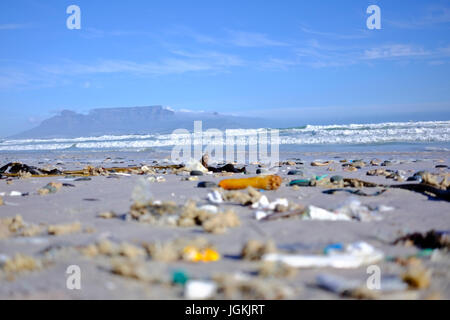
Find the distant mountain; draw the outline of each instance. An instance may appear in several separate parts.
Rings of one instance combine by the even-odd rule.
[[[222,130],[226,129],[245,128],[255,128],[264,126],[266,121],[260,119],[223,115],[218,113],[173,111],[167,108],[160,106],[149,106],[145,107],[111,108],[93,109],[86,115],[67,110],[61,112],[60,114],[43,121],[40,125],[34,128],[10,137],[14,139],[35,138],[69,138],[85,136],[115,135],[132,134],[163,133],[169,133],[176,129],[181,128],[193,131],[194,120],[201,120],[203,129],[214,128]]]

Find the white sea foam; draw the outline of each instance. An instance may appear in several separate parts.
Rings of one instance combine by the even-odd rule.
[[[430,121],[428,122],[394,122],[370,124],[326,125],[322,126],[314,125],[308,125],[303,127],[280,129],[278,139],[272,142],[289,145],[368,145],[392,143],[450,143],[450,121]],[[96,137],[62,138],[54,139],[34,139],[6,140],[0,142],[0,151],[31,151],[38,150],[42,151],[51,150],[77,149],[82,150],[86,149],[95,150],[126,150],[165,147],[170,147],[175,145],[197,143],[190,134],[168,135],[148,134],[146,135],[122,135],[118,136],[108,135]],[[258,134],[265,134],[265,129],[236,129],[228,130],[228,133],[235,136],[235,145],[250,145],[258,143]],[[215,137],[204,130],[202,138],[202,144],[225,144],[225,134],[221,137]]]

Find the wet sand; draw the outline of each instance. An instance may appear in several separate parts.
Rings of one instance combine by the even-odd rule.
[[[296,169],[319,175],[335,175],[383,184],[401,184],[383,176],[367,176],[367,171],[379,168],[404,171],[407,178],[418,171],[425,170],[433,173],[448,174],[448,168],[435,168],[450,164],[450,152],[413,152],[409,153],[284,153],[281,158],[299,163],[282,165],[277,172],[284,180],[279,190],[261,192],[271,201],[284,197],[291,203],[307,206],[312,205],[329,210],[335,209],[353,197],[369,207],[384,205],[395,209],[380,213],[381,221],[306,221],[297,217],[273,221],[257,221],[254,215],[255,209],[232,203],[219,204],[219,210],[233,209],[241,221],[241,226],[230,228],[223,234],[206,233],[201,226],[187,227],[158,226],[141,222],[123,220],[120,216],[128,214],[132,203],[131,195],[139,179],[146,176],[135,175],[114,177],[94,176],[88,181],[63,181],[74,186],[64,186],[55,193],[39,195],[37,190],[50,182],[64,182],[57,177],[14,179],[8,184],[5,178],[0,181],[0,194],[4,192],[4,205],[0,206],[0,219],[20,214],[25,222],[41,226],[44,230],[49,225],[81,222],[82,231],[64,235],[50,235],[45,232],[29,237],[14,234],[0,240],[0,264],[20,252],[44,263],[43,267],[32,271],[8,273],[0,267],[0,299],[184,299],[183,286],[170,284],[173,271],[182,270],[192,279],[208,279],[219,273],[233,274],[238,273],[288,288],[290,293],[282,297],[289,299],[344,299],[341,295],[318,288],[315,277],[322,272],[365,281],[367,277],[366,266],[353,269],[317,268],[300,269],[293,277],[262,278],[255,274],[261,262],[244,260],[239,257],[243,246],[249,240],[273,240],[279,249],[299,253],[321,253],[327,245],[335,243],[348,244],[363,240],[383,252],[386,258],[377,263],[383,276],[399,276],[405,272],[405,266],[386,257],[406,257],[421,252],[419,247],[392,243],[397,237],[413,232],[426,232],[432,229],[450,231],[450,205],[448,201],[439,200],[425,194],[401,189],[390,189],[378,196],[357,196],[344,191],[330,195],[322,192],[328,188],[316,187],[291,187],[286,184],[298,177],[286,175],[289,170]],[[180,238],[205,237],[222,256],[218,262],[159,262],[147,257],[139,258],[139,264],[160,281],[146,281],[126,277],[112,273],[112,258],[102,255],[91,257],[82,254],[79,249],[103,239],[116,243],[126,242],[138,246],[142,243],[165,242]],[[147,153],[94,153],[0,154],[0,165],[16,161],[39,167],[53,165],[62,170],[81,169],[87,165],[108,167],[168,164],[164,159],[166,155]],[[198,181],[213,181],[217,183],[224,178],[254,177],[258,166],[246,165],[248,174],[237,173],[230,177],[218,177],[213,174],[205,174],[196,181],[184,181],[188,176],[159,172],[155,176],[164,176],[165,182],[151,182],[151,193],[154,200],[173,201],[181,205],[191,198],[199,205],[211,204],[206,197],[212,188],[197,188]],[[432,272],[430,287],[418,290],[412,289],[384,296],[403,299],[450,298],[450,254],[444,249],[436,250],[430,255],[419,258],[423,266]],[[353,172],[346,172],[339,160],[363,159],[367,163],[376,158],[382,161],[392,160],[392,165],[385,167],[368,165]],[[69,290],[66,286],[66,270],[69,265],[78,265],[81,269],[81,290]],[[313,167],[309,164],[315,160],[334,160],[333,166]],[[99,213],[114,211],[120,218],[107,219],[99,218]],[[361,188],[363,192],[372,193],[380,188]],[[10,196],[11,191],[18,191],[28,196]],[[213,298],[224,297],[216,294]]]

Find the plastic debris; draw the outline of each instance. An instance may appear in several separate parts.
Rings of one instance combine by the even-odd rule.
[[[317,285],[325,289],[335,293],[342,294],[349,291],[354,290],[361,286],[361,282],[357,280],[351,280],[338,276],[330,274],[319,274],[316,278]]]
[[[202,210],[207,211],[214,214],[217,213],[218,213],[218,207],[217,207],[213,205],[202,205],[204,206],[200,206],[199,209]]]
[[[380,213],[394,210],[394,208],[389,206],[382,205],[373,207],[366,206],[362,204],[359,200],[353,198],[349,198],[340,206],[333,211],[339,214],[343,214],[346,215],[352,219],[359,221],[365,222],[370,221],[378,221],[382,219]]]
[[[310,186],[310,180],[308,179],[296,179],[298,180],[294,180],[289,183],[289,186]]]
[[[212,191],[214,192],[208,193],[207,197],[210,202],[218,204],[223,203],[223,199],[221,194],[216,190]]]
[[[339,220],[346,221],[350,221],[351,219],[350,217],[345,214],[339,213],[330,212],[330,211],[317,207],[313,206],[308,206],[304,216],[304,219],[317,220],[328,220],[335,221]]]
[[[275,190],[279,188],[282,182],[281,176],[275,175],[268,175],[266,176],[261,176],[249,178],[235,179],[226,179],[219,182],[219,186],[224,189],[228,190],[232,190],[245,189],[251,187],[258,189],[271,190]]]
[[[11,191],[9,195],[9,196],[13,197],[14,196],[22,196],[23,194],[21,192],[17,191]]]
[[[261,196],[259,200],[251,205],[251,208],[255,209],[259,209],[274,210],[278,206],[282,206],[287,208],[289,205],[288,199],[284,198],[279,198],[272,202],[269,202],[268,198],[264,195],[262,196]]]
[[[194,159],[191,159],[180,169],[184,171],[190,171],[188,172],[195,171],[199,171],[204,173],[208,172],[208,169],[203,166],[202,163]]]
[[[177,270],[172,273],[172,283],[174,284],[181,285],[185,285],[186,283],[189,279],[189,277],[185,271],[179,270]]]
[[[254,214],[256,220],[261,220],[267,217],[268,215],[269,217],[269,213],[264,211],[258,210],[259,211],[255,211]]]
[[[167,180],[162,176],[151,176],[147,178],[147,181],[152,182],[164,182]]]
[[[276,253],[263,255],[263,260],[270,261],[277,261],[285,263],[293,267],[300,268],[322,267],[345,268],[356,268],[363,265],[375,263],[381,260],[384,256],[384,254],[366,242],[358,242],[349,245],[341,252],[332,251],[325,255],[303,255],[281,254]]]
[[[185,260],[192,262],[212,262],[220,260],[220,254],[215,250],[211,248],[201,249],[198,248],[193,246],[188,246],[183,249],[183,253],[184,259]]]
[[[199,182],[197,186],[199,188],[212,188],[217,187],[217,184],[215,182],[209,181],[201,181],[203,182]]]
[[[206,299],[210,298],[216,293],[217,287],[216,283],[212,281],[200,280],[189,280],[186,282],[184,295],[186,299],[196,300],[199,299]]]
[[[327,254],[331,252],[332,251],[343,251],[345,248],[343,244],[341,243],[334,243],[336,244],[331,244],[325,247],[324,250],[324,254]]]

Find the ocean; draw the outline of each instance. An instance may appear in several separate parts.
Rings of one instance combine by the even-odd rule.
[[[450,151],[450,121],[424,121],[422,122],[391,122],[371,124],[323,125],[309,125],[297,127],[278,129],[278,136],[270,135],[276,131],[264,128],[256,129],[234,129],[226,132],[234,137],[233,144],[238,145],[253,145],[261,143],[261,137],[267,136],[268,143],[278,143],[280,151],[310,151],[314,152],[341,151]],[[43,139],[26,139],[14,140],[6,139],[0,140],[0,152],[13,152],[86,151],[147,151],[168,150],[177,145],[193,144],[195,134],[181,134],[109,135],[90,137]],[[216,132],[215,136],[208,131],[200,133],[203,145],[226,143],[226,133]]]

